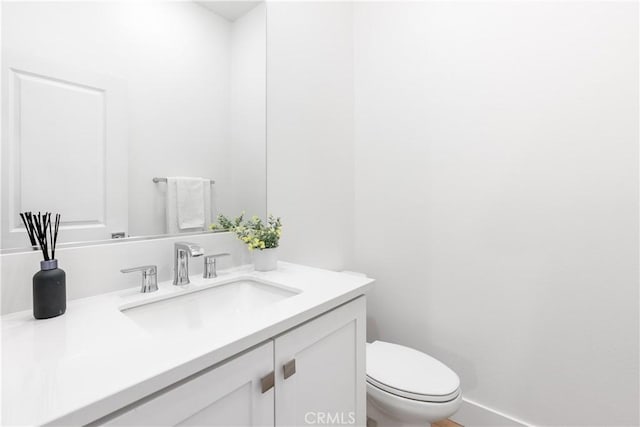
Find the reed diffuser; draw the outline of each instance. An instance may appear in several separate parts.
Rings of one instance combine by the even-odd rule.
[[[52,213],[36,214],[32,212],[24,212],[19,214],[27,231],[32,247],[41,249],[44,260],[40,262],[40,270],[33,277],[33,314],[36,319],[45,319],[54,317],[64,314],[66,310],[66,273],[58,267],[58,263],[55,254],[61,215],[56,213],[52,223]]]

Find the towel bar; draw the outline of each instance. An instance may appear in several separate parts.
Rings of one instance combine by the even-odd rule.
[[[165,182],[165,183],[167,182],[167,178],[165,177],[154,177],[153,180],[154,183]],[[209,179],[210,183],[211,184],[215,184],[215,182],[213,179]]]

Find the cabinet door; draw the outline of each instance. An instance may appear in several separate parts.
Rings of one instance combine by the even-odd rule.
[[[261,379],[273,371],[273,342],[271,341],[262,346],[202,373],[186,379],[162,393],[109,420],[106,425],[147,426],[274,426],[274,388],[262,393]]]
[[[328,425],[366,425],[365,340],[365,297],[361,297],[321,316],[275,339],[276,407],[276,426]]]

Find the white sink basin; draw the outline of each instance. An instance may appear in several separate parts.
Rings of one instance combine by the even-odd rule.
[[[251,279],[242,279],[227,283],[195,290],[159,300],[152,301],[132,307],[120,308],[124,314],[143,328],[153,333],[162,333],[193,330],[216,325],[222,328],[235,318],[248,315],[252,312],[283,300],[300,292],[283,288]]]

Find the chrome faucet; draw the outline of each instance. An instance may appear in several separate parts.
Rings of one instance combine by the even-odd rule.
[[[174,276],[173,285],[177,285],[179,286],[189,284],[190,282],[189,278],[188,261],[189,256],[196,257],[204,255],[204,250],[199,246],[193,243],[185,242],[176,242],[174,246],[175,250],[174,261]]]

